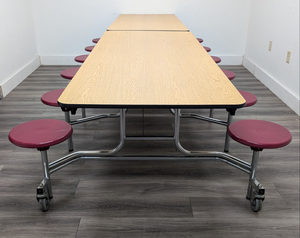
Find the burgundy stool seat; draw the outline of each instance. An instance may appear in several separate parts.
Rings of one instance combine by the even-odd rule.
[[[85,51],[91,52],[94,48],[96,46],[87,46],[86,48],[85,46]]]
[[[203,39],[201,38],[196,38],[199,42],[200,43],[204,42],[203,41]]]
[[[71,126],[66,122],[60,120],[54,119],[38,119],[40,120],[35,120],[23,123],[15,127],[11,130],[9,134],[9,138],[10,142],[18,146],[28,148],[35,148],[43,150],[47,149],[51,146],[58,144],[68,139],[72,134],[73,130]]]
[[[282,126],[278,124],[272,122],[261,120],[242,120],[232,123],[228,128],[228,134],[231,138],[240,143],[244,145],[249,146],[253,150],[252,161],[250,166],[248,188],[247,194],[246,198],[250,200],[250,204],[253,211],[256,212],[260,211],[262,207],[262,203],[265,198],[265,190],[262,186],[256,179],[256,173],[258,162],[259,157],[259,153],[264,149],[271,149],[283,147],[289,144],[292,140],[292,136],[289,130]]]
[[[72,79],[75,75],[79,69],[81,67],[72,67],[74,68],[69,68],[62,71],[61,73],[61,77],[68,79]]]
[[[235,77],[235,73],[231,71],[223,69],[222,70],[225,75],[226,75],[229,80],[233,80]]]
[[[98,42],[100,39],[101,38],[96,38],[91,41],[94,43],[98,43]]]
[[[65,89],[55,89],[57,90],[53,90],[46,93],[42,95],[41,100],[44,104],[51,106],[59,107],[58,102],[57,104],[58,99],[64,90]]]
[[[211,50],[211,49],[212,48],[203,46],[204,49],[208,52],[212,51]]]
[[[257,97],[253,94],[249,92],[240,90],[238,90],[241,95],[243,96],[246,101],[246,103],[245,107],[249,107],[257,103]]]
[[[254,149],[260,150],[265,149],[279,148],[285,146],[291,142],[292,138],[291,133],[284,127],[275,123],[267,121],[259,120],[243,120],[232,123],[229,128],[228,132],[231,138],[240,143],[249,146]]]
[[[211,56],[212,58],[215,62],[216,63],[220,63],[221,62],[221,58],[215,56]]]
[[[50,176],[50,172],[47,151],[51,146],[58,144],[68,139],[72,139],[73,130],[70,124],[66,122],[60,120],[54,119],[40,119],[26,122],[16,126],[10,131],[8,137],[11,143],[17,146],[27,148],[35,148],[41,152],[41,156],[44,178],[40,184],[37,188],[37,193],[36,197],[43,212],[48,210],[50,201],[53,197]]]
[[[81,56],[76,56],[75,59],[76,62],[83,63],[89,55],[79,55]]]

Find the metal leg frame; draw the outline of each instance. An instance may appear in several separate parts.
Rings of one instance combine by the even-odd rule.
[[[119,113],[103,114],[96,115],[94,116],[86,117],[85,110],[85,108],[82,108],[82,118],[75,120],[71,121],[70,115],[70,111],[64,111],[65,115],[65,121],[71,125],[75,125],[78,124],[95,120],[97,120],[105,118],[116,118],[120,116],[120,114]],[[74,149],[73,143],[72,136],[68,139],[68,145],[69,151],[73,151]]]
[[[191,113],[184,113],[180,114],[180,117],[185,118],[192,118],[201,120],[214,123],[217,124],[222,125],[227,127],[226,132],[225,139],[224,152],[229,152],[230,138],[230,137],[228,134],[228,129],[230,125],[232,122],[234,113],[233,113],[230,111],[228,111],[228,117],[227,121],[223,121],[215,118],[213,118],[213,109],[210,109],[210,116],[208,117],[197,114]],[[170,111],[173,115],[175,114],[175,110],[174,109],[170,109]]]
[[[72,125],[74,125],[82,123],[91,121],[105,118],[115,118],[120,117],[120,114],[118,113],[113,113],[109,114],[101,114],[93,116],[82,118],[75,120],[71,121],[71,119],[69,123]]]
[[[48,151],[44,150],[42,151],[41,152],[42,166],[43,170],[44,178],[40,184],[37,188],[37,195],[36,197],[39,203],[41,208],[43,211],[47,211],[49,207],[50,199],[52,199],[53,195],[52,196],[52,191],[50,178],[49,167],[47,152]]]
[[[259,155],[259,151],[253,150],[252,162],[251,167],[251,171],[249,177],[248,189],[246,198],[250,200],[251,207],[253,211],[257,212],[257,211],[261,210],[262,206],[262,201],[264,200],[265,196],[265,190],[263,186],[256,180],[255,176],[257,168]]]
[[[45,173],[45,179],[49,178],[49,174],[53,173],[66,166],[80,159],[92,159],[115,160],[185,160],[205,160],[210,159],[219,160],[228,164],[245,172],[249,174],[251,179],[251,187],[249,190],[257,188],[252,184],[252,181],[257,182],[255,178],[255,172],[257,163],[257,159],[254,159],[255,162],[251,165],[246,162],[228,154],[222,152],[204,151],[189,151],[183,148],[180,143],[180,119],[182,116],[180,113],[180,109],[172,109],[175,115],[175,125],[174,136],[156,137],[126,137],[126,119],[125,115],[126,109],[120,109],[120,142],[114,149],[108,150],[86,151],[82,151],[74,152],[55,161],[49,164],[49,172]],[[161,140],[174,141],[176,148],[185,156],[112,156],[121,150],[126,140],[131,140],[129,141],[138,140]],[[53,194],[47,190],[42,190],[46,192]],[[50,178],[46,182],[50,183]]]
[[[232,121],[232,116],[230,112],[228,112],[228,116],[227,123],[226,128],[227,126],[226,130],[225,143],[224,148],[224,152],[229,152],[230,138],[230,137],[228,133],[229,126],[231,125]]]
[[[213,159],[222,161],[247,173],[250,174],[251,169],[251,165],[250,164],[231,155],[222,152],[204,151],[189,151],[182,147],[180,143],[180,135],[179,137],[180,129],[180,117],[181,119],[180,109],[175,109],[175,145],[180,152],[185,155],[188,156],[196,157],[196,159],[200,160],[204,158],[198,158],[201,157],[207,157],[204,159]]]
[[[209,117],[212,118],[213,118],[213,109],[211,107]]]
[[[71,135],[68,140],[68,145],[69,151],[73,151],[74,149],[73,144],[72,135]],[[71,123],[70,116],[70,112],[68,111],[63,112],[65,113],[65,121],[70,124]]]
[[[72,153],[64,157],[49,164],[50,174],[64,167],[69,164],[78,160],[78,159],[99,158],[100,158],[113,155],[120,151],[124,144],[126,131],[125,130],[125,113],[126,109],[121,109],[120,112],[120,141],[118,145],[113,149],[109,150],[86,151],[80,151]]]
[[[85,108],[82,108],[82,118],[86,118],[86,112]]]

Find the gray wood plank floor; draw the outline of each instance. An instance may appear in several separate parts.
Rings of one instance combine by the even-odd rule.
[[[236,72],[236,77],[232,82],[239,89],[254,93],[258,99],[258,103],[251,107],[238,110],[234,120],[251,119],[259,119],[272,121],[287,127],[293,135],[293,142],[284,148],[263,151],[260,156],[257,178],[266,189],[266,198],[259,213],[253,213],[246,197],[248,175],[219,161],[138,161],[80,160],[51,175],[54,197],[48,212],[41,211],[35,198],[37,186],[42,179],[42,170],[39,151],[32,149],[27,149],[14,146],[7,139],[9,131],[15,126],[23,122],[35,119],[48,118],[65,119],[61,109],[41,104],[40,96],[47,91],[65,87],[69,81],[60,77],[60,72],[68,66],[41,66],[6,97],[0,101],[0,237],[173,237],[299,237],[299,117],[242,66],[227,66],[221,67]],[[117,145],[119,137],[119,119],[103,119],[74,126],[74,145],[76,150],[99,149],[111,148]],[[182,119],[181,132],[182,146],[192,150],[223,150],[225,127],[193,119]],[[168,110],[146,109],[142,115],[142,109],[134,109],[127,112],[127,127],[128,135],[172,135],[174,123],[173,117]],[[179,155],[172,142],[126,142],[119,155]],[[230,154],[250,162],[252,151],[247,147],[231,141]],[[49,160],[53,161],[67,154],[67,141],[49,149]],[[117,112],[117,109],[87,109],[87,114],[92,115],[104,112]],[[215,110],[215,116],[225,120],[228,114],[223,110]],[[201,114],[208,115],[208,110],[192,110]]]

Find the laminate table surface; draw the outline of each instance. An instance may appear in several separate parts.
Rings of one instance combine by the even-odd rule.
[[[107,108],[239,108],[244,106],[245,100],[211,57],[196,39],[192,33],[188,32],[144,31],[106,31],[97,44],[68,85],[58,100],[59,106],[70,108],[92,107]]]
[[[187,32],[190,30],[173,14],[122,14],[106,29],[109,31],[178,31]]]

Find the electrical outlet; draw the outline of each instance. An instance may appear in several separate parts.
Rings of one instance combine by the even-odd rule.
[[[291,52],[292,51],[288,51],[287,54],[286,62],[289,63],[290,62]]]
[[[269,51],[271,51],[272,47],[272,41],[270,41],[269,44]]]

